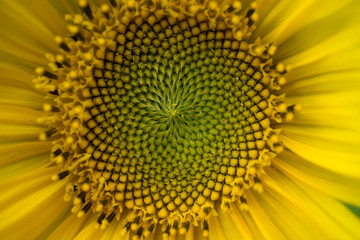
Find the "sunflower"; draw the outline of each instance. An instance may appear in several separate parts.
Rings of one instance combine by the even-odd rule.
[[[334,1],[312,0],[295,1],[287,0],[112,0],[46,1],[4,0],[1,9],[0,70],[0,190],[0,238],[5,239],[323,239],[360,239],[360,222],[356,213],[360,204],[360,63],[360,2],[355,0]]]

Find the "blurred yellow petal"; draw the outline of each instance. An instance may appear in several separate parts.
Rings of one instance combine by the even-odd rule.
[[[264,17],[257,31],[266,40],[270,42],[275,42],[276,45],[280,45],[289,38],[303,28],[325,17],[335,13],[345,6],[349,5],[353,0],[340,1],[333,0],[324,2],[320,0],[292,1],[291,0],[279,1],[272,1],[262,0],[259,4],[266,6],[259,11],[264,11]],[[298,21],[300,17],[302,21]]]
[[[38,125],[37,119],[42,116],[42,112],[33,110],[25,107],[20,107],[8,105],[5,105],[5,104],[0,106],[0,112],[2,112],[2,115],[0,115],[0,123],[11,124],[9,123],[16,124],[37,125]]]
[[[240,228],[238,227],[240,224],[233,220],[230,213],[224,212],[223,211],[219,209],[219,217],[217,218],[213,218],[214,222],[214,223],[209,222],[211,223],[210,224],[215,227],[211,228],[210,227],[209,235],[209,239],[231,239],[244,238],[242,237],[246,234],[243,235],[242,231],[239,231]],[[232,213],[235,214],[237,213]]]
[[[347,202],[356,206],[360,205],[360,179],[353,179],[327,170],[309,162],[308,161],[289,151],[285,151],[276,158],[273,162],[274,166],[278,168],[283,172],[291,179],[295,182],[296,181],[300,184],[305,184],[317,190],[342,201]]]
[[[98,228],[95,227],[96,223],[97,225],[96,221],[94,221],[92,222],[81,230],[76,236],[74,239],[75,240],[84,240],[97,239],[101,239],[101,238],[104,233],[104,231],[102,231]]]
[[[58,15],[48,2],[49,1],[40,0],[35,2],[31,2],[23,0],[15,2],[13,1],[7,0],[2,2],[2,7],[0,11],[0,21],[8,24],[2,24],[0,28],[0,32],[2,36],[0,39],[0,55],[1,59],[7,59],[7,61],[21,68],[27,68],[31,66],[34,68],[40,63],[47,64],[44,60],[44,52],[56,51],[56,44],[54,40],[54,34],[66,34],[66,26],[62,17]],[[21,19],[17,17],[21,15]]]
[[[254,239],[256,234],[253,231],[245,220],[243,216],[245,213],[241,210],[239,208],[236,203],[234,206],[232,206],[231,210],[228,214],[227,212],[223,213],[222,214],[219,210],[219,215],[226,215],[226,217],[230,216],[233,222],[237,227],[239,229],[241,229],[239,236],[241,236],[242,239]]]
[[[298,185],[292,181],[283,173],[275,169],[268,169],[266,179],[264,179],[264,183],[269,186],[269,192],[275,197],[287,208],[292,210],[297,216],[294,218],[301,220],[305,224],[314,224],[309,229],[308,235],[321,234],[328,235],[328,237],[354,239],[359,238],[359,233],[357,229],[360,227],[360,220],[353,213],[342,204],[332,198],[310,188],[305,185]]]
[[[49,152],[52,146],[51,142],[27,142],[23,143],[17,143],[0,146],[0,166],[2,166],[19,161],[25,160],[28,158],[44,153]]]
[[[282,136],[282,140],[287,148],[302,157],[314,164],[333,171],[353,177],[357,177],[359,165],[358,156],[353,154],[341,151],[341,150],[315,147],[306,143],[284,136]]]
[[[72,240],[78,234],[79,230],[83,224],[86,219],[85,217],[81,218],[79,218],[74,214],[69,214],[65,220],[55,229],[47,239],[52,240],[64,239],[65,240]]]
[[[257,201],[262,201],[257,199],[255,195],[254,197],[252,193],[251,193],[247,195],[247,196],[249,200],[249,211],[253,217],[257,227],[261,233],[265,240],[266,239],[287,239],[286,235],[284,235],[284,232],[279,229],[278,225],[276,225],[276,224],[271,216],[267,214],[263,206]],[[249,238],[245,238],[243,239],[247,239]]]
[[[18,125],[10,124],[2,124],[0,127],[0,135],[1,141],[5,141],[24,140],[37,140],[37,139],[39,135],[42,131],[46,130],[45,128],[37,126]]]
[[[0,223],[0,234],[7,239],[21,239],[28,238],[33,239],[43,231],[54,221],[68,210],[69,206],[63,202],[62,196],[64,193],[64,182],[51,183],[50,176],[56,172],[59,168],[48,168],[33,171],[25,177],[19,177],[10,181],[1,182],[1,189],[10,188],[12,185],[11,191],[6,191],[7,194],[0,197],[1,208],[0,209],[0,217],[7,220]],[[15,184],[20,181],[23,184]],[[28,179],[25,185],[24,180]]]
[[[10,179],[11,177],[18,176],[25,174],[33,170],[48,166],[49,164],[49,157],[47,152],[43,152],[45,153],[37,154],[36,152],[34,156],[28,156],[20,161],[15,161],[10,164],[6,165],[5,166],[1,165],[0,172],[0,181],[2,181],[6,179]]]
[[[277,58],[279,60],[283,60],[283,64],[289,64],[294,67],[314,62],[322,58],[341,51],[353,46],[358,46],[359,42],[358,38],[353,36],[357,34],[360,28],[358,16],[356,13],[359,6],[359,1],[352,1],[344,7],[337,8],[337,11],[306,26],[294,34],[279,46]],[[349,18],[349,16],[354,16],[353,18]]]
[[[40,190],[45,187],[51,183],[51,176],[55,174],[58,169],[57,167],[48,168],[46,167],[35,169],[36,170],[31,170],[24,174],[19,176],[11,176],[1,181],[1,186],[6,192],[1,196],[0,200],[2,204],[0,208],[3,210],[12,202],[21,201],[24,196],[26,197],[30,193],[34,191]]]

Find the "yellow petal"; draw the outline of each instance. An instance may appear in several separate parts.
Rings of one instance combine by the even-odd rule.
[[[0,137],[1,141],[7,142],[10,141],[23,140],[36,141],[38,138],[39,134],[45,131],[46,129],[45,127],[37,126],[22,125],[16,124],[0,124]]]
[[[36,90],[34,85],[31,80],[33,77],[32,73],[33,74],[35,69],[31,69],[31,72],[27,72],[5,62],[1,62],[3,63],[0,63],[0,85],[3,86],[8,86],[22,88],[32,90],[35,92],[40,92]],[[21,94],[19,97],[22,98]]]
[[[290,37],[293,34],[305,26],[309,25],[315,21],[338,11],[344,6],[348,5],[352,0],[341,1],[331,0],[325,3],[320,0],[293,1],[289,0],[278,1],[260,0],[258,3],[259,15],[264,17],[257,31],[263,38],[270,42],[276,42],[276,44],[280,44]],[[301,18],[301,21],[297,20]]]
[[[349,47],[358,45],[360,40],[357,34],[359,32],[360,24],[358,12],[360,8],[359,1],[352,1],[343,8],[343,4],[338,2],[333,4],[332,8],[337,7],[336,11],[307,25],[295,33],[280,45],[279,44],[275,61],[282,61],[286,59],[283,64],[289,64],[295,67],[310,63],[329,55],[343,50]],[[304,11],[302,19],[306,19],[307,17],[312,15]],[[318,1],[318,5],[324,2]],[[289,29],[293,26],[289,25]]]
[[[241,229],[239,236],[242,238],[240,239],[254,239],[254,234],[255,236],[257,231],[253,230],[255,229],[250,228],[249,224],[244,218],[244,214],[247,214],[248,216],[248,213],[244,211],[239,209],[238,203],[233,203],[231,208],[231,212],[229,213],[223,213],[219,211],[219,217],[221,214],[221,216],[226,214],[230,217],[230,221],[232,221],[235,226],[239,229]]]
[[[218,211],[219,216],[215,217],[212,217],[209,222],[209,233],[210,239],[243,239],[244,233],[243,235],[243,231],[238,231],[240,230],[239,225],[241,225],[241,223],[239,223],[235,222],[231,215],[231,213],[224,212],[222,209],[218,209],[217,213]]]
[[[282,232],[273,220],[266,212],[262,205],[258,202],[257,198],[253,195],[252,191],[249,191],[246,196],[249,208],[249,212],[250,212],[258,229],[261,233],[264,239],[287,239],[283,232]]]
[[[42,168],[48,166],[49,164],[49,153],[47,152],[42,154],[29,157],[23,160],[12,163],[5,166],[1,166],[0,169],[0,181],[2,181],[25,174],[36,169]]]
[[[0,197],[0,209],[3,210],[7,208],[7,206],[14,203],[14,201],[19,201],[24,198],[25,198],[30,194],[47,186],[52,183],[51,176],[60,172],[60,168],[56,167],[46,168],[44,167],[30,171],[22,175],[18,176],[13,176],[10,178],[4,179],[0,184],[0,188],[3,194]]]
[[[6,104],[13,105],[30,107],[34,108],[41,109],[44,102],[43,97],[44,96],[31,90],[26,89],[22,89],[8,86],[0,86],[0,104]]]
[[[357,90],[360,84],[358,80],[360,75],[360,71],[352,70],[354,71],[338,72],[332,72],[320,74],[312,77],[304,78],[300,79],[296,81],[294,80],[289,83],[284,89],[289,97],[303,96],[303,97],[315,95],[328,94],[334,93],[332,94],[340,93],[340,95],[342,91],[352,91]],[[329,71],[329,67],[325,69]],[[335,99],[332,100],[339,100],[339,98]]]
[[[359,131],[356,131],[356,129],[350,130],[332,127],[326,127],[315,125],[296,125],[290,124],[283,128],[282,135],[312,147],[316,147],[322,149],[333,150],[339,152],[343,152],[349,155],[351,154],[360,156],[360,154],[358,150],[360,146],[360,142],[358,138]]]
[[[0,124],[20,124],[35,125],[39,125],[37,121],[39,117],[43,116],[43,112],[30,109],[25,107],[21,107],[8,105],[1,105],[0,108]]]
[[[315,239],[313,233],[312,235],[310,226],[306,226],[302,221],[303,216],[295,213],[292,209],[291,203],[286,198],[280,199],[275,197],[271,194],[270,194],[266,184],[264,190],[261,194],[255,193],[253,195],[256,199],[265,212],[274,223],[284,235],[288,239],[302,239],[300,238],[309,239]]]
[[[281,138],[287,148],[310,162],[314,164],[322,167],[329,170],[350,176],[355,178],[359,176],[358,172],[359,166],[358,155],[351,154],[341,151],[336,151],[336,149],[325,149],[317,147],[312,146],[306,143],[301,142],[282,135]]]
[[[304,65],[294,68],[288,73],[286,74],[286,78],[288,82],[299,80],[308,80],[309,78],[316,77],[322,74],[326,74],[339,73],[349,71],[359,70],[359,65],[358,63],[360,59],[360,49],[356,48],[353,48],[336,53],[328,56],[310,64]],[[345,85],[348,83],[337,79]],[[289,84],[282,87],[287,89]]]
[[[24,143],[20,143],[10,144],[3,146],[0,147],[0,166],[2,166],[19,161],[25,160],[31,157],[42,154],[48,152],[49,154],[52,146],[52,142],[26,142]]]
[[[285,151],[273,160],[273,165],[278,168],[288,176],[292,180],[311,187],[332,197],[354,205],[360,206],[360,179],[355,179],[335,173],[315,165],[309,162],[297,155],[289,151]]]
[[[359,234],[358,230],[360,226],[360,221],[353,213],[342,204],[338,202],[331,197],[327,196],[300,183],[294,182],[288,178],[285,174],[274,168],[268,168],[263,178],[264,187],[269,194],[269,198],[266,194],[263,199],[272,201],[281,205],[282,213],[286,208],[294,215],[291,222],[290,227],[294,225],[294,221],[299,221],[297,228],[301,229],[302,234],[306,234],[316,239],[323,238],[346,239],[355,239],[359,238]],[[283,224],[287,221],[284,219],[279,223]],[[316,234],[320,234],[321,235],[316,237]],[[278,216],[282,216],[281,212]]]
[[[122,220],[124,219],[120,219],[120,221],[114,220],[107,229],[103,230],[104,234],[102,235],[101,240],[115,240],[125,238],[125,240],[128,234],[127,234],[124,236],[121,234],[124,227],[123,221]]]
[[[34,2],[23,1],[18,2],[8,1],[4,1],[0,13],[0,21],[8,24],[2,24],[0,28],[0,34],[3,36],[0,39],[0,55],[1,59],[6,59],[8,63],[12,63],[14,65],[27,70],[33,69],[40,64],[46,64],[44,56],[44,52],[56,52],[58,47],[53,39],[55,34],[66,35],[66,26],[62,16],[58,15],[48,2],[41,0]]]
[[[47,239],[50,240],[56,240],[61,239],[68,240],[72,240],[78,233],[81,227],[86,219],[86,216],[81,217],[83,218],[78,218],[77,215],[70,212],[67,217],[51,234]]]
[[[21,177],[8,182],[4,187],[4,183],[0,186],[1,192],[6,192],[6,196],[2,195],[0,198],[0,216],[2,220],[0,224],[0,235],[6,239],[33,239],[43,231],[53,222],[64,213],[69,210],[69,204],[66,204],[62,198],[64,191],[64,181],[52,182],[51,183],[50,176],[55,170],[59,171],[59,168],[48,168],[40,174],[39,172],[35,171],[28,175],[28,179],[26,183]],[[5,188],[10,188],[10,186],[17,188],[9,191]]]
[[[104,233],[104,231],[103,231],[98,228],[96,228],[96,224],[97,224],[96,220],[95,220],[85,227],[78,233],[74,239],[75,240],[86,240],[97,239],[101,239],[101,238]]]

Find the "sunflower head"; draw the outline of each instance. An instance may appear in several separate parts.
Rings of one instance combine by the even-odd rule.
[[[282,151],[283,146],[278,136],[280,130],[272,126],[283,121],[290,121],[299,106],[284,104],[285,96],[278,93],[285,81],[284,74],[290,69],[281,63],[274,65],[272,58],[277,48],[271,44],[263,45],[260,38],[253,42],[249,41],[258,19],[255,3],[235,1],[165,1],[157,0],[135,1],[113,1],[98,8],[90,6],[86,0],[80,0],[79,4],[85,14],[67,15],[69,36],[58,36],[54,39],[60,47],[57,55],[48,54],[49,66],[37,68],[34,83],[49,93],[44,107],[45,115],[39,120],[49,126],[49,130],[40,135],[40,139],[53,139],[52,161],[62,166],[63,172],[54,176],[54,180],[68,178],[65,200],[74,202],[72,211],[80,217],[90,211],[97,215],[100,228],[105,228],[112,220],[123,218],[124,233],[132,231],[136,239],[152,233],[156,227],[162,227],[164,238],[178,233],[185,234],[193,225],[202,228],[204,237],[208,235],[208,218],[216,214],[216,209],[230,210],[233,203],[238,202],[243,210],[247,210],[246,191],[262,191],[261,180],[263,168],[269,166],[272,158]]]

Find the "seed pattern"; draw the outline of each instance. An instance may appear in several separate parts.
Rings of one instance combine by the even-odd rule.
[[[53,139],[52,161],[63,166],[64,171],[54,176],[54,180],[69,177],[65,200],[72,200],[74,205],[72,211],[80,217],[86,214],[90,209],[97,214],[100,227],[105,228],[113,220],[125,215],[124,233],[131,231],[135,239],[149,236],[159,224],[163,227],[164,238],[177,233],[184,235],[195,222],[200,221],[204,236],[208,235],[208,218],[216,214],[214,205],[220,205],[223,210],[230,209],[233,202],[238,202],[242,209],[246,210],[246,189],[262,190],[260,179],[264,167],[269,166],[273,157],[282,150],[283,146],[278,136],[279,131],[271,128],[271,123],[291,120],[299,105],[285,105],[283,95],[279,96],[275,94],[286,81],[283,76],[289,69],[282,64],[274,65],[271,59],[277,47],[261,44],[260,39],[252,43],[248,41],[258,16],[255,3],[244,6],[237,0],[229,4],[210,1],[205,3],[185,1],[170,1],[166,4],[162,1],[113,1],[98,8],[93,8],[85,1],[78,1],[85,15],[66,15],[71,36],[63,38],[58,35],[55,39],[62,51],[57,55],[46,55],[49,61],[48,70],[41,67],[35,70],[38,76],[33,80],[36,86],[49,92],[49,102],[44,105],[45,116],[38,121],[47,123],[51,128],[41,135],[41,139]]]

